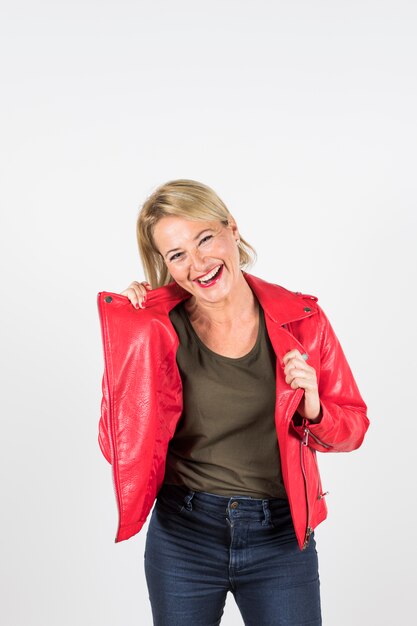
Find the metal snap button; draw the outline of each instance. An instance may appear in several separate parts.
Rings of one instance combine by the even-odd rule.
[[[232,509],[236,509],[238,506],[238,502],[235,501],[230,504],[232,505],[230,505]]]
[[[105,298],[105,302],[110,303],[112,302],[112,297],[110,296],[106,296]]]

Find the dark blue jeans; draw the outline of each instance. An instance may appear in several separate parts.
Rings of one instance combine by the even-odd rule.
[[[228,591],[233,594],[246,626],[321,626],[320,589],[316,545],[313,533],[307,550],[301,551],[297,542],[287,499],[259,499],[243,496],[221,496],[204,492],[196,492],[186,487],[164,485],[159,492],[150,520],[146,540],[144,560],[146,577],[154,622],[154,626],[219,626]]]

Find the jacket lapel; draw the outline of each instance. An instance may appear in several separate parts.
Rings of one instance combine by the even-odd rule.
[[[286,325],[292,322],[301,320],[317,313],[317,307],[315,303],[317,298],[313,296],[308,296],[302,297],[278,285],[274,285],[244,272],[245,278],[259,301],[266,315],[265,316],[268,332],[272,345],[281,365],[285,354],[290,350],[297,349],[303,354],[306,350],[300,341],[292,334],[287,330]]]
[[[290,291],[278,285],[272,284],[244,272],[245,278],[259,301],[264,311],[266,325],[269,337],[277,358],[276,369],[276,396],[277,400],[276,411],[277,422],[283,420],[287,422],[291,419],[304,393],[303,389],[292,389],[285,380],[283,358],[287,352],[296,349],[302,354],[308,354],[304,345],[287,329],[286,325],[311,316],[317,313],[316,296],[304,296]]]

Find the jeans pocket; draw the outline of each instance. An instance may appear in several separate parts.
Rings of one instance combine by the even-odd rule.
[[[271,513],[271,519],[270,517],[271,526],[275,528],[278,532],[289,535],[295,535],[295,531],[288,501],[281,501],[278,506],[274,507]]]
[[[160,508],[167,512],[176,513],[181,513],[185,507],[184,496],[179,490],[173,489],[162,488],[157,496],[156,503]]]

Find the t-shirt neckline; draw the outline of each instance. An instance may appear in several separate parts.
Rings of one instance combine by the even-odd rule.
[[[203,350],[212,356],[220,360],[235,363],[243,361],[253,356],[259,348],[264,325],[264,314],[261,305],[258,303],[259,316],[257,337],[255,343],[249,352],[240,357],[229,357],[218,353],[210,349],[200,338],[194,328],[184,307],[184,303],[181,303],[180,310],[183,318],[193,338],[200,347]]]

